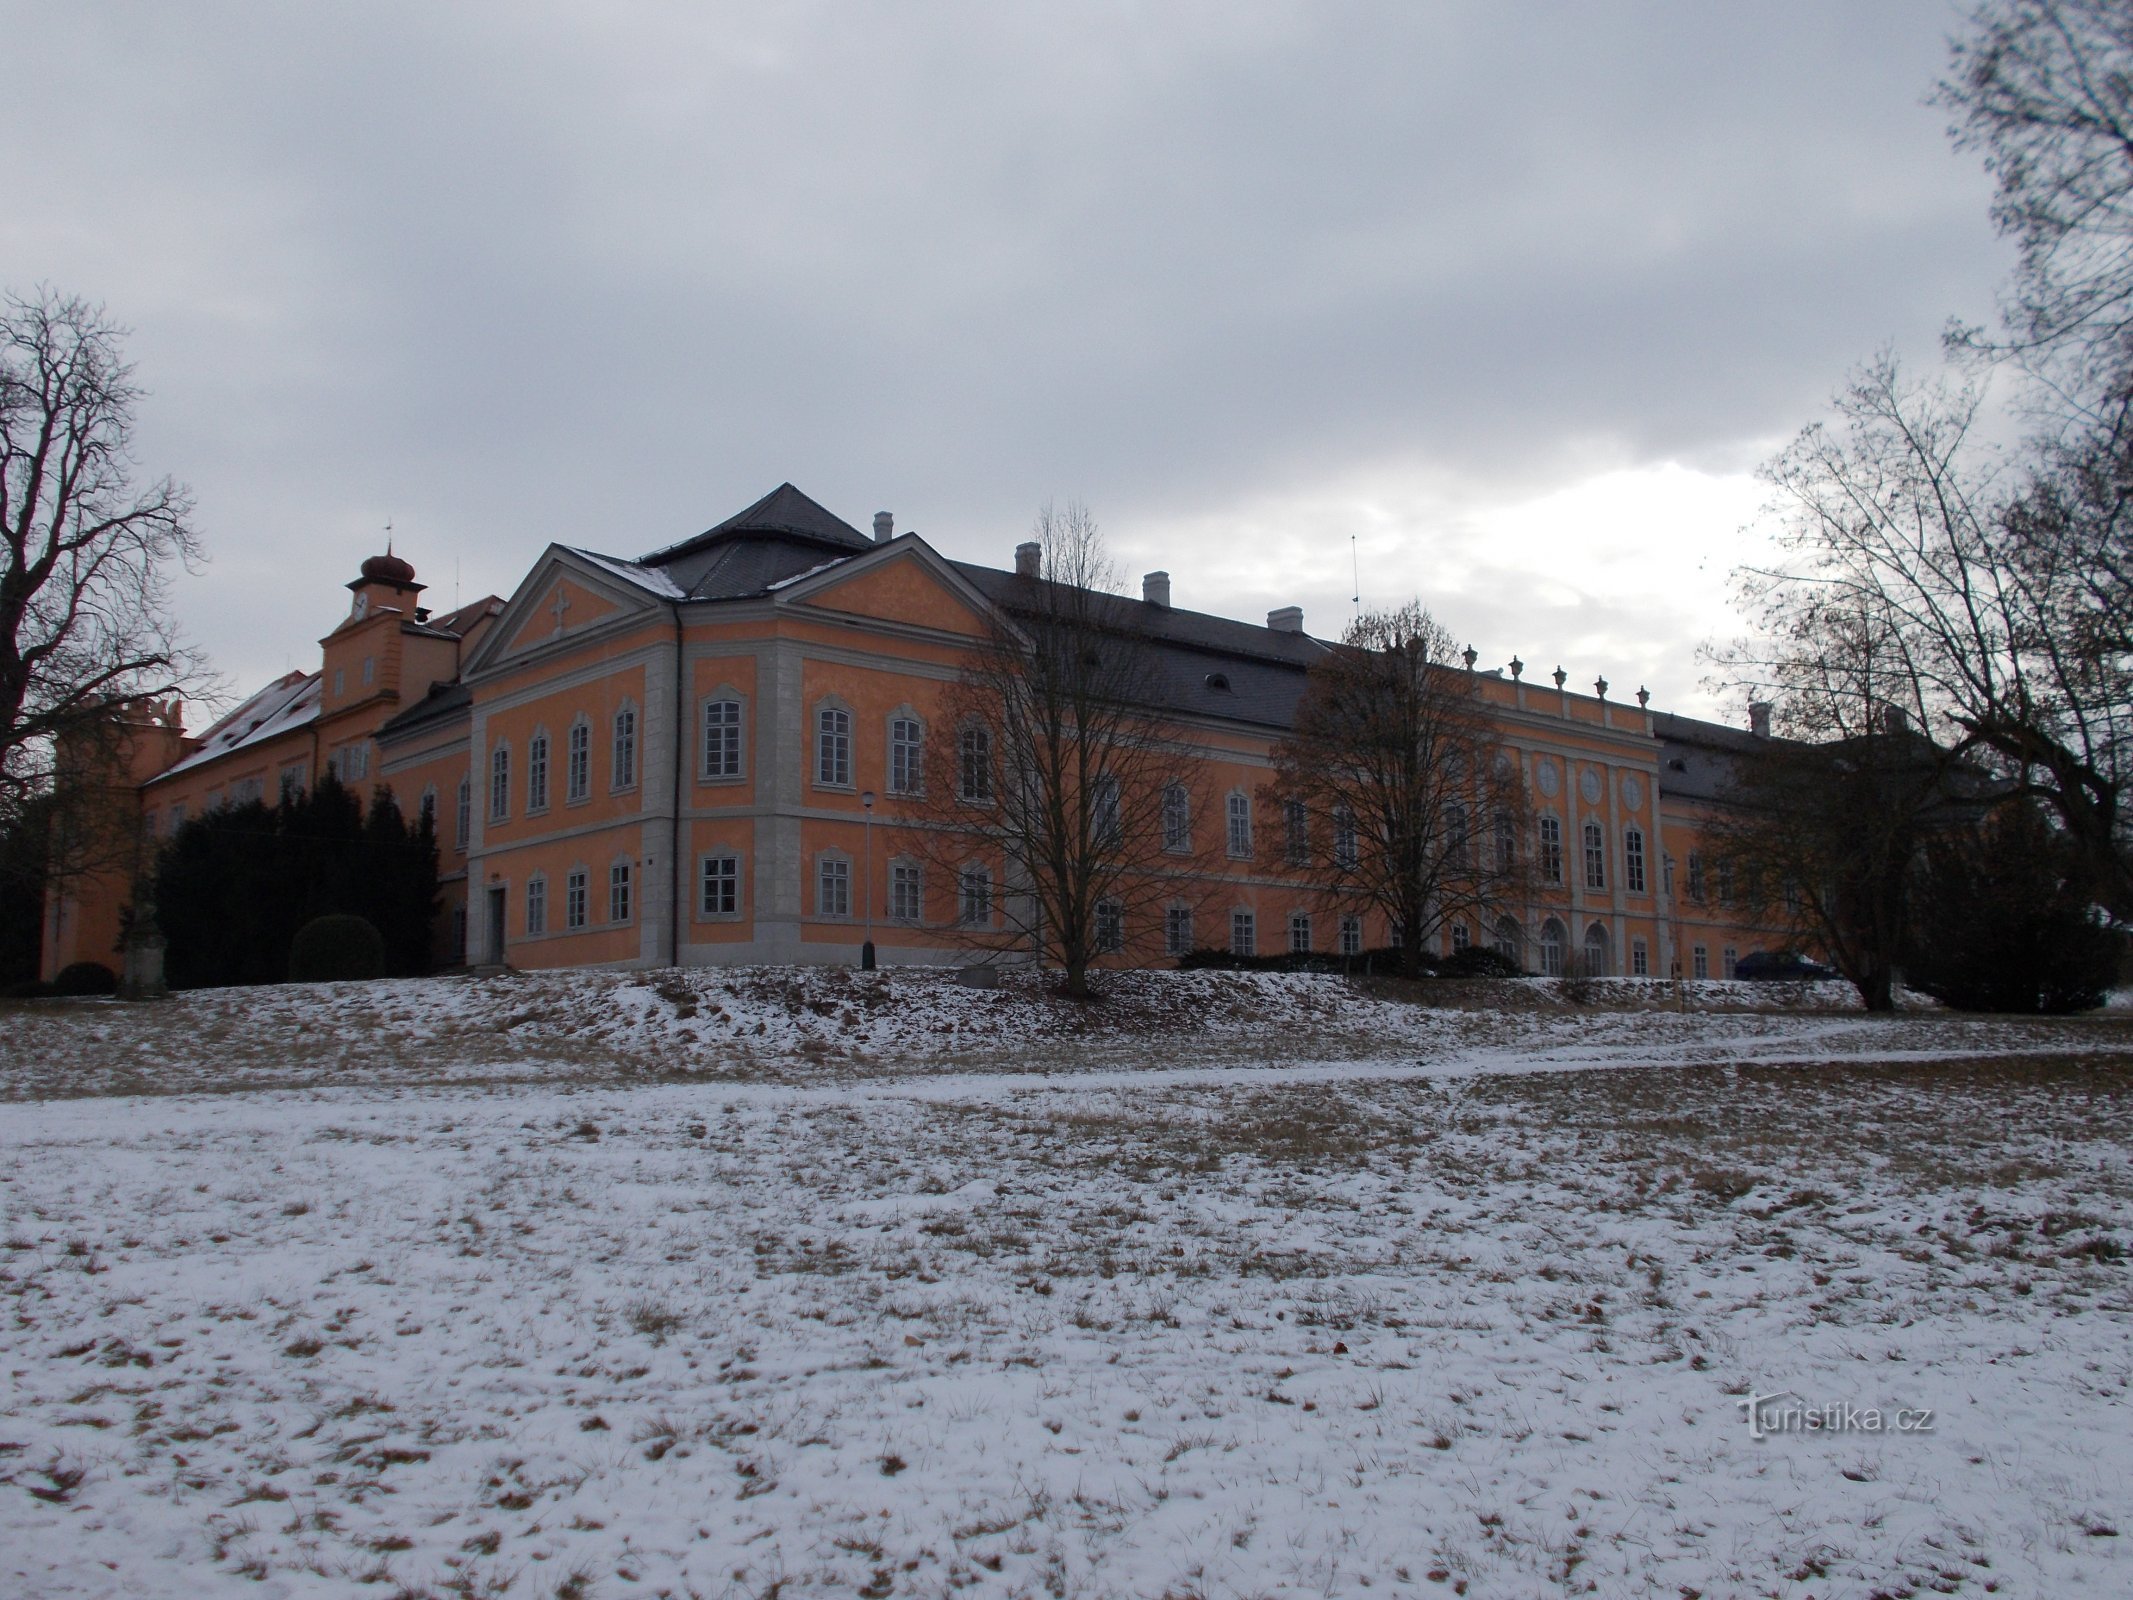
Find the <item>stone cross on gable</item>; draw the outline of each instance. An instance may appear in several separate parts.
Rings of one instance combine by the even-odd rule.
[[[555,600],[550,608],[555,620],[555,631],[559,634],[565,629],[565,616],[571,604],[564,589],[559,585],[555,593]]]

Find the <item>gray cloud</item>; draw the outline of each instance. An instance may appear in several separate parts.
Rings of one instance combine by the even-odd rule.
[[[787,476],[856,522],[884,504],[956,555],[999,560],[1047,494],[1088,498],[1127,552],[1164,559],[1212,606],[1243,612],[1310,579],[1317,619],[1346,599],[1344,519],[1374,530],[1376,582],[1432,592],[1462,519],[1606,468],[1668,462],[1738,472],[1808,417],[1852,362],[1889,339],[1927,355],[1946,315],[1984,316],[2006,259],[1985,222],[1986,183],[1923,105],[1955,16],[1942,0],[1747,6],[1237,3],[1214,5],[364,6],[6,7],[19,88],[0,111],[23,181],[0,223],[9,273],[96,294],[138,331],[145,460],[193,481],[217,562],[183,597],[193,628],[241,681],[299,660],[388,512],[428,579],[506,588],[549,537],[636,552],[707,525]],[[1600,598],[1560,567],[1528,622],[1589,653],[1678,658],[1726,619]],[[1427,483],[1439,515],[1403,531],[1378,487]],[[1281,539],[1238,536],[1303,500],[1320,510]],[[1499,595],[1519,582],[1512,550],[1476,590]],[[1673,554],[1648,552],[1662,602]]]

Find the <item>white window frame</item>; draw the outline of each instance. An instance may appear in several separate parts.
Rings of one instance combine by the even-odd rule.
[[[549,800],[550,737],[544,728],[537,728],[529,739],[526,769],[527,795],[526,814],[531,815],[547,811]]]
[[[546,897],[547,881],[543,874],[536,872],[527,879],[524,892],[524,932],[529,938],[546,934]]]
[[[1646,892],[1646,863],[1643,832],[1639,828],[1632,826],[1624,830],[1625,885],[1628,892],[1641,894]]]
[[[565,931],[585,930],[589,922],[589,870],[582,866],[575,866],[566,875],[565,896]]]
[[[1350,914],[1341,917],[1338,927],[1339,953],[1345,956],[1355,956],[1361,954],[1364,947],[1363,922],[1360,916]]]
[[[608,921],[609,925],[622,925],[633,921],[634,903],[632,863],[626,861],[611,862],[608,881],[609,892]]]
[[[1249,907],[1236,907],[1230,913],[1229,952],[1234,955],[1247,957],[1256,956],[1256,912]]]
[[[1189,791],[1183,783],[1171,783],[1165,787],[1162,799],[1163,848],[1167,853],[1185,854],[1191,851],[1191,808]]]
[[[1299,911],[1291,913],[1288,919],[1288,949],[1290,954],[1307,954],[1313,950],[1312,921],[1310,913]]]
[[[614,713],[611,719],[611,777],[610,792],[627,792],[637,788],[639,751],[639,717],[634,702],[625,701]]]
[[[1231,790],[1225,798],[1225,839],[1226,853],[1230,859],[1249,860],[1253,855],[1253,834],[1250,796],[1240,790]]]
[[[982,864],[972,863],[959,868],[957,882],[957,902],[958,924],[968,927],[985,927],[993,925],[993,884],[990,869]]]
[[[924,876],[922,864],[907,858],[894,858],[890,863],[889,886],[889,920],[913,926],[922,924],[924,917]]]
[[[701,744],[699,774],[703,783],[722,783],[742,781],[745,776],[745,709],[741,696],[722,687],[702,703],[699,718]]]
[[[924,764],[925,722],[908,708],[900,708],[889,716],[887,725],[888,768],[885,787],[890,794],[915,796],[924,793]]]
[[[1547,883],[1559,885],[1564,882],[1564,870],[1562,832],[1560,819],[1550,814],[1538,818],[1539,864],[1542,880]]]
[[[842,852],[830,851],[817,855],[815,875],[815,913],[818,919],[845,921],[851,920],[853,877],[851,858]]]
[[[1595,819],[1589,819],[1582,824],[1581,834],[1585,888],[1589,891],[1602,892],[1606,889],[1606,847],[1604,827]]]
[[[1172,905],[1165,908],[1164,934],[1166,956],[1179,957],[1189,954],[1193,948],[1193,912],[1190,906]]]
[[[1094,945],[1099,954],[1115,954],[1123,952],[1125,945],[1124,922],[1125,910],[1122,902],[1115,899],[1107,898],[1098,901],[1095,908],[1094,929]]]
[[[500,741],[492,748],[490,762],[489,821],[501,822],[509,820],[510,748],[508,741]]]
[[[713,850],[700,857],[698,880],[698,916],[700,920],[732,920],[740,915],[742,903],[740,854],[732,850]],[[714,904],[714,888],[718,889],[718,898],[730,901],[727,905]],[[714,871],[722,865],[725,871]]]
[[[814,719],[814,787],[847,791],[854,787],[854,719],[849,707],[838,701],[817,704]]]
[[[958,796],[964,803],[986,805],[993,803],[995,791],[994,757],[990,732],[981,726],[968,726],[959,731],[957,751],[958,773]]]
[[[574,805],[586,803],[590,797],[590,721],[581,713],[572,723],[568,731],[566,747],[566,803]]]

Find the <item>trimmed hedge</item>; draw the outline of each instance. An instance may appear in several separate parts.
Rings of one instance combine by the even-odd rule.
[[[115,996],[118,986],[117,974],[109,967],[96,961],[79,961],[62,968],[53,981],[51,991],[56,997]]]
[[[1524,975],[1517,963],[1492,947],[1469,945],[1437,963],[1437,976],[1449,978],[1515,978]]]
[[[315,918],[299,929],[292,943],[289,958],[289,978],[292,983],[375,979],[385,974],[385,944],[379,930],[367,919],[352,914],[336,913]]]

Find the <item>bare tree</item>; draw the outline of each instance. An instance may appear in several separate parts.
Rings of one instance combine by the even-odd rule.
[[[1091,966],[1103,955],[1151,939],[1168,904],[1192,896],[1198,857],[1166,824],[1180,793],[1193,796],[1193,763],[1163,716],[1160,675],[1150,645],[1137,630],[1097,525],[1084,506],[1043,507],[1033,529],[1035,572],[1019,572],[997,599],[991,624],[946,700],[946,728],[928,742],[923,796],[914,804],[910,847],[955,891],[954,929],[973,949],[1030,951],[1062,968],[1068,994],[1087,996]]]
[[[1400,932],[1405,971],[1419,974],[1427,943],[1448,923],[1471,915],[1484,928],[1498,910],[1525,901],[1531,890],[1527,852],[1528,809],[1518,769],[1501,751],[1501,728],[1483,699],[1482,680],[1454,659],[1451,635],[1416,600],[1394,610],[1366,612],[1350,626],[1340,646],[1312,670],[1291,734],[1275,749],[1274,799],[1304,807],[1304,855],[1331,901],[1344,908],[1381,911]]]
[[[1737,759],[1721,805],[1705,825],[1705,854],[1740,903],[1825,956],[1856,989],[1868,1011],[1891,1011],[1898,968],[1912,939],[1912,885],[1923,841],[1960,811],[1965,787],[1975,788],[1977,775],[1920,732],[1913,719],[1919,680],[1902,630],[1878,607],[1847,609],[1819,594],[1810,614],[1789,614],[1781,670],[1786,696],[1779,708],[1778,738]]]
[[[1815,423],[1763,471],[1778,493],[1772,507],[1783,564],[1735,573],[1735,598],[1756,637],[1713,653],[1723,684],[1781,704],[1803,737],[1849,738],[1887,707],[1900,708],[1922,732],[1942,732],[1951,757],[1990,768],[2011,789],[2045,802],[2080,845],[2098,897],[2122,918],[2133,914],[2133,870],[2128,861],[2124,796],[2133,742],[2133,683],[2123,651],[2098,638],[2093,624],[2114,615],[2109,605],[2084,600],[2097,569],[2067,539],[2046,539],[2034,526],[2051,511],[2034,483],[2009,485],[1972,439],[1980,397],[1975,387],[1906,383],[1892,358],[1882,357],[1837,398],[1835,425]]]
[[[201,674],[199,661],[178,639],[167,617],[166,579],[172,563],[191,564],[201,553],[187,492],[167,478],[136,489],[128,440],[140,391],[119,351],[123,332],[87,303],[46,290],[31,298],[9,297],[0,324],[0,627],[0,805],[16,809],[71,773],[89,789],[110,781],[95,753],[111,742],[115,709],[187,691]]]
[[[1971,11],[1972,32],[1953,46],[1953,70],[1936,97],[1959,117],[1952,131],[1959,147],[1979,151],[1997,186],[1992,219],[2019,249],[2018,267],[2002,304],[2007,336],[1996,340],[1977,330],[1958,330],[1958,340],[1978,350],[2015,355],[2075,417],[2122,434],[2133,399],[2133,12],[2120,0],[1996,0]]]

